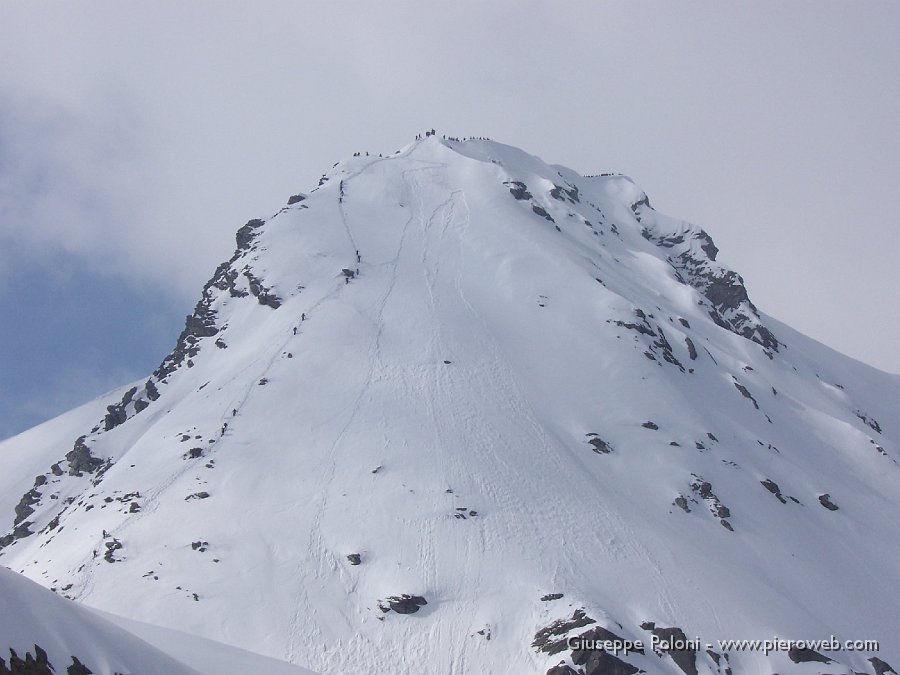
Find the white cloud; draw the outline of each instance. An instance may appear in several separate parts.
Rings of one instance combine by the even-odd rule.
[[[742,273],[761,308],[820,339],[883,367],[900,371],[895,352],[898,318],[883,310],[896,302],[892,259],[898,243],[892,215],[900,211],[900,141],[894,125],[900,114],[900,45],[894,37],[900,5],[885,3],[830,5],[770,2],[739,7],[709,2],[576,2],[559,5],[538,2],[374,3],[357,1],[342,3],[162,2],[148,7],[106,2],[7,5],[0,35],[1,143],[0,221],[0,265],[15,267],[9,251],[39,255],[43,246],[81,253],[86,264],[145,281],[188,300],[233,245],[232,234],[246,219],[272,214],[289,194],[310,187],[333,162],[357,150],[392,151],[427,126],[451,133],[489,135],[586,173],[613,169],[631,174],[660,208],[708,227],[725,258]]]

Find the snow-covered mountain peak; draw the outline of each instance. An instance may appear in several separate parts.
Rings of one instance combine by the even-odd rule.
[[[659,213],[631,179],[616,174],[585,176],[493,141],[442,138],[430,133],[389,156],[355,152],[267,219],[251,220],[237,231],[235,253],[214,271],[173,350],[146,380],[0,445],[0,514],[7,514],[0,562],[84,603],[144,621],[168,625],[326,672],[624,673],[809,672],[809,652],[749,652],[716,643],[731,638],[867,638],[881,640],[881,651],[827,653],[829,672],[876,672],[872,658],[900,661],[890,628],[900,624],[896,603],[878,586],[898,581],[898,479],[900,381],[831,351],[758,312],[737,273],[718,262],[714,240],[700,228]],[[567,646],[566,637],[605,632],[633,641],[680,635],[702,637],[704,648],[600,656]]]

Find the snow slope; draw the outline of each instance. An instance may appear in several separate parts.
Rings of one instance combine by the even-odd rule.
[[[62,598],[5,568],[0,568],[0,590],[4,611],[0,617],[0,643],[5,651],[0,656],[0,672],[19,672],[31,660],[36,672],[63,672],[64,667],[70,674],[103,673],[139,673],[143,675],[193,675],[204,673],[244,675],[251,672],[279,675],[311,675],[309,671],[207,640],[134,622],[127,622],[118,617],[98,615],[96,611]],[[127,623],[125,629],[116,623]]]
[[[325,672],[528,673],[605,672],[693,673],[878,672],[880,662],[899,663],[897,583],[900,579],[900,468],[897,463],[900,380],[842,356],[758,312],[737,274],[715,261],[717,249],[705,231],[657,212],[630,179],[615,175],[584,177],[497,142],[447,140],[428,136],[388,157],[356,156],[334,166],[309,194],[299,194],[268,220],[252,221],[238,231],[235,255],[215,271],[173,352],[154,374],[119,397],[79,410],[79,439],[72,438],[72,415],[0,444],[0,464],[20,485],[7,510],[0,562],[89,606],[217,640]],[[698,651],[633,654],[602,664],[566,647],[565,638],[601,628],[630,640],[677,634],[702,638]],[[760,652],[719,647],[716,640],[775,637],[879,640],[880,650],[821,652],[827,666],[806,651]]]

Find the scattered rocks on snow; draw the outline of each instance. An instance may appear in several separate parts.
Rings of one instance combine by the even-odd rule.
[[[691,484],[691,489],[702,499],[707,502],[708,507],[713,515],[718,518],[721,525],[730,531],[734,530],[727,518],[731,516],[730,510],[726,506],[722,504],[718,497],[713,493],[711,484],[695,474],[691,474],[694,480]]]
[[[641,426],[644,428],[652,430],[658,430],[659,426],[653,422],[651,421],[646,421],[648,422],[644,422]]]
[[[881,435],[882,431],[882,428],[877,420],[869,416],[861,411],[857,410],[854,414],[868,426]]]
[[[199,491],[201,492],[194,493],[186,497],[185,496],[185,500],[200,499],[205,499],[210,497],[209,493],[205,491]]]
[[[456,507],[455,512],[453,514],[454,518],[461,519],[467,519],[467,517],[475,517],[478,515],[478,511],[468,509],[468,507]]]
[[[357,553],[351,553],[346,556],[347,560],[349,561],[350,565],[356,566],[361,564],[361,554]]]
[[[559,593],[552,593],[544,595],[539,599],[543,602],[554,601],[563,598],[565,594]]]
[[[637,323],[632,323],[619,320],[610,321],[616,325],[634,331],[640,335],[656,338],[648,343],[649,350],[643,353],[648,359],[656,361],[656,356],[661,356],[664,361],[676,366],[684,373],[684,367],[675,355],[662,327],[657,323],[655,330],[650,324],[647,318],[653,318],[652,314],[648,315],[642,309],[634,309],[634,315],[641,320]]]
[[[209,542],[199,540],[192,542],[191,546],[192,550],[201,552],[205,552],[209,546]]]

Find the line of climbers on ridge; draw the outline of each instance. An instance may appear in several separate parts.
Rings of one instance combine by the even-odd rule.
[[[483,140],[488,141],[493,140],[488,137],[477,136],[465,137],[462,138],[451,136],[442,135],[442,139],[458,142],[477,140]],[[426,131],[425,134],[418,134],[415,136],[415,140],[421,140],[428,137],[436,135],[436,131],[433,129]]]

